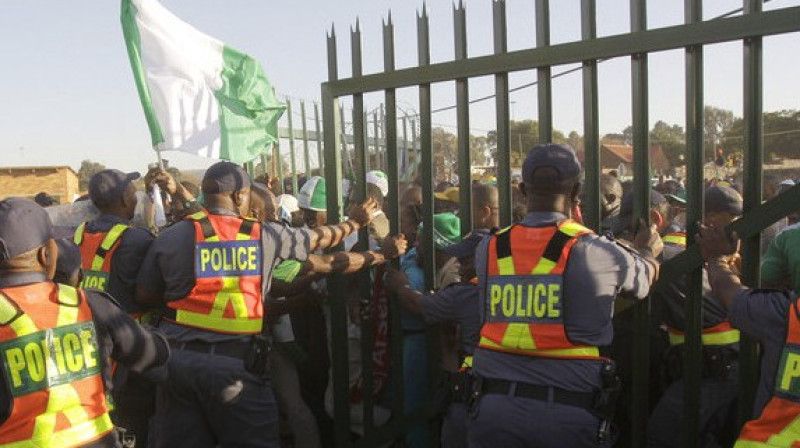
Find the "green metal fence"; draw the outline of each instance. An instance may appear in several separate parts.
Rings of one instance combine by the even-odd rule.
[[[419,179],[423,188],[423,226],[433,227],[433,169],[431,84],[449,81],[455,85],[462,232],[470,230],[469,79],[493,75],[496,108],[497,168],[501,225],[510,225],[512,204],[509,132],[509,73],[536,69],[540,142],[553,140],[551,67],[566,64],[582,64],[586,194],[583,206],[586,225],[597,229],[600,221],[599,152],[598,62],[615,57],[630,57],[633,129],[635,216],[649,218],[650,165],[649,161],[648,54],[659,51],[681,49],[685,52],[685,86],[688,212],[687,223],[696,223],[702,218],[704,181],[703,176],[703,52],[706,45],[740,40],[744,48],[745,186],[745,217],[734,225],[743,239],[744,279],[748,285],[758,285],[759,231],[800,205],[800,186],[761,206],[762,142],[762,36],[800,31],[800,6],[763,12],[763,0],[744,0],[741,13],[703,21],[702,0],[684,0],[685,24],[647,30],[646,0],[630,0],[630,33],[597,38],[596,0],[581,0],[581,41],[551,45],[549,12],[558,2],[535,0],[536,48],[508,52],[505,0],[492,1],[494,54],[468,58],[466,16],[463,4],[454,8],[454,58],[447,62],[431,64],[429,20],[424,6],[417,18],[417,67],[395,69],[394,27],[390,15],[383,25],[383,72],[365,75],[362,70],[361,33],[358,24],[350,33],[352,76],[339,79],[336,36],[333,30],[328,36],[328,81],[321,85],[324,141],[324,169],[327,180],[329,220],[338,221],[342,215],[341,180],[344,172],[355,176],[357,192],[363,196],[368,160],[368,116],[364,109],[364,94],[383,93],[384,108],[372,114],[374,143],[380,156],[374,164],[386,170],[390,183],[386,210],[393,234],[398,232],[400,162],[407,163],[398,153],[398,122],[402,124],[405,141],[407,117],[398,121],[397,88],[415,88],[418,93],[418,143]],[[402,334],[397,303],[391,302],[390,319],[393,389],[393,416],[385,426],[374,426],[371,399],[364,399],[365,436],[357,442],[351,442],[347,340],[347,319],[342,279],[331,279],[332,356],[337,446],[374,446],[398,438],[407,428],[428,420],[430,408],[406,409],[402,401]],[[691,237],[688,251],[662,267],[662,283],[689,273],[690,295],[686,303],[687,321],[685,378],[686,382],[686,447],[697,445],[701,372],[701,262]],[[633,398],[632,447],[645,446],[649,360],[648,338],[642,336],[633,347],[637,368],[632,378]],[[741,357],[742,393],[741,415],[745,419],[750,413],[758,372],[756,344],[743,338]],[[426,287],[433,286],[434,270],[432,231],[423,237]],[[646,335],[650,324],[649,300],[634,305],[636,333]],[[372,388],[371,363],[364,363],[365,397]],[[346,118],[338,99],[352,98],[352,114]],[[368,357],[372,341],[365,337],[361,353]],[[348,137],[343,130],[347,119],[352,120],[352,137]],[[432,372],[437,369],[435,360],[428,360]],[[687,231],[694,235],[694,224]],[[298,172],[292,160],[292,172]]]

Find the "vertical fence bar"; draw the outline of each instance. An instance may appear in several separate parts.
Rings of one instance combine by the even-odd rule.
[[[335,303],[331,305],[332,347],[331,360],[333,369],[334,403],[334,414],[337,420],[334,430],[336,447],[350,447],[350,426],[348,358],[346,335],[346,310],[342,303]],[[335,224],[340,221],[342,209],[342,198],[340,192],[342,174],[341,155],[339,143],[339,113],[338,99],[333,96],[327,84],[322,84],[321,95],[323,107],[323,121],[330,124],[324,127],[326,155],[325,172],[326,181],[328,221]],[[328,60],[328,78],[330,83],[338,78],[338,71],[335,34],[333,28],[327,38]],[[331,297],[343,297],[344,289],[340,276],[331,276],[328,283]]]
[[[277,141],[273,148],[273,160],[275,164],[275,171],[277,174],[280,186],[280,193],[285,195],[286,191],[286,187],[284,182],[284,178],[283,161],[280,148],[280,141]]]
[[[598,86],[597,64],[596,60],[583,61],[583,71],[582,75],[583,87],[583,114],[584,136],[585,178],[584,186],[585,190],[583,210],[584,223],[596,231],[599,231],[601,218],[600,203],[600,191],[599,186],[600,174]],[[597,35],[596,26],[596,0],[582,0],[581,7],[581,18],[582,40],[587,41],[595,39]]]
[[[400,174],[405,174],[405,172],[409,167],[409,162],[408,131],[408,119],[405,115],[402,119],[402,137],[403,141],[402,164],[402,168],[403,172]]]
[[[290,159],[292,174],[292,187],[293,189],[292,194],[297,195],[299,191],[298,188],[298,181],[296,160],[294,136],[293,117],[292,101],[287,96],[286,100],[287,104],[287,115],[289,135]]]
[[[469,115],[469,80],[466,78],[456,79],[457,137],[459,192],[461,232],[464,236],[472,230],[472,206],[471,197],[472,193]],[[461,60],[467,59],[466,11],[461,0],[457,7],[454,5],[454,28],[455,60]]]
[[[699,45],[685,49],[686,113],[687,184],[688,199],[687,208],[687,240],[690,246],[694,244],[693,236],[699,230],[695,224],[703,220],[704,200],[704,175],[703,171],[704,137],[703,47]],[[702,352],[701,331],[702,333],[703,271],[700,267],[688,275],[688,289],[685,304],[685,338],[684,350],[685,356],[683,373],[684,385],[684,437],[683,444],[688,448],[700,446],[699,429],[701,398]],[[702,21],[702,0],[685,0],[685,23],[698,23]]]
[[[319,104],[316,102],[314,102],[314,108],[315,130],[316,134],[317,154],[318,160],[317,158],[318,172],[321,177],[323,174],[323,167],[324,151],[322,141],[322,132],[321,134],[322,126],[319,111]]]
[[[268,155],[268,151],[263,153],[262,153],[260,157],[260,161],[262,166],[262,173],[260,174],[265,174],[269,173],[268,165],[269,159]],[[272,146],[270,146],[270,151],[272,148]]]
[[[744,153],[744,171],[743,208],[745,213],[760,205],[762,200],[763,134],[762,36],[746,38],[744,44]],[[740,344],[740,422],[747,420],[752,416],[752,407],[759,376],[758,356],[758,347],[756,341],[742,333]],[[743,259],[742,272],[743,282],[749,287],[760,287],[760,234],[756,234],[742,241],[742,253]],[[744,0],[744,14],[759,14],[762,10],[764,0]]]
[[[339,108],[339,115],[341,118],[339,125],[340,138],[341,144],[341,150],[343,155],[347,160],[347,161],[351,160],[349,145],[346,130],[345,114],[344,107],[340,105]],[[350,173],[346,171],[345,175],[349,175]],[[323,119],[324,122],[324,116]]]
[[[380,126],[379,122],[378,111],[374,110],[372,114],[373,124],[373,143],[374,151],[372,155],[368,158],[368,165],[371,169],[375,169],[379,162],[380,148]]]
[[[400,195],[397,138],[397,118],[396,93],[394,89],[387,89],[385,93],[386,115],[387,174],[389,182],[389,191],[385,204],[385,210],[390,222],[390,233],[394,235],[400,232],[399,220],[401,212],[399,202]],[[399,379],[403,378],[404,369],[402,347],[403,332],[401,319],[402,313],[402,308],[399,302],[390,296],[389,310],[390,342],[392,347],[390,351],[392,359],[391,372],[392,378],[397,378],[398,380],[393,382],[393,394],[395,399],[402,398],[403,384]],[[386,21],[383,26],[383,41],[384,71],[389,72],[395,71],[394,28],[390,11]],[[399,268],[399,262],[393,262],[395,268]]]
[[[353,94],[353,128],[354,154],[352,166],[355,184],[350,187],[355,189],[356,200],[363,200],[366,195],[366,163],[367,153],[364,132],[363,111],[364,107],[363,94]],[[365,312],[362,316],[362,331],[361,350],[363,379],[362,386],[362,407],[364,419],[365,436],[372,432],[373,425],[373,402],[372,398],[374,385],[372,363],[372,344],[371,321]],[[355,28],[350,30],[351,42],[352,76],[356,78],[363,75],[360,22],[357,18]],[[357,295],[360,301],[360,306],[367,306],[369,302],[369,287],[370,283],[369,270],[355,274],[358,279]],[[358,250],[367,250],[369,246],[368,239],[368,230],[364,228],[358,232]]]
[[[539,130],[539,143],[552,142],[552,91],[551,68],[549,67],[541,67],[537,69],[538,112]],[[550,37],[549,0],[536,0],[536,47],[546,47],[550,45]]]
[[[633,189],[634,193],[634,217],[646,219],[649,225],[650,193],[649,155],[648,58],[646,53],[632,54],[632,125],[633,129],[634,165]],[[639,337],[634,338],[634,369],[632,375],[632,422],[631,439],[634,447],[646,446],[646,425],[649,412],[649,359],[650,301],[647,299],[636,304],[634,308],[634,331]],[[630,0],[631,28],[633,33],[644,31],[647,23],[646,8],[646,0]]]
[[[512,219],[513,196],[511,189],[511,175],[509,137],[510,130],[509,119],[509,87],[508,72],[495,74],[496,120],[496,158],[495,163],[497,171],[497,185],[499,197],[499,215],[501,227],[510,226]],[[493,0],[493,22],[494,54],[502,54],[507,52],[507,31],[506,8],[505,0]]]
[[[412,134],[411,144],[413,149],[415,162],[418,162],[417,171],[420,169],[419,164],[421,164],[421,151],[418,150],[418,144],[421,145],[421,142],[418,143],[417,120],[412,119],[410,124],[411,128],[411,136]],[[415,176],[415,180],[421,181],[421,173],[417,172]]]
[[[432,134],[431,113],[431,84],[419,84],[421,166],[423,199],[422,203],[423,215],[423,226],[425,230],[423,237],[424,253],[422,266],[425,272],[425,288],[429,290],[434,287],[434,273],[435,267],[434,260],[433,227],[434,199],[433,195],[434,181],[433,175],[434,157],[431,138]],[[429,21],[426,7],[423,3],[423,9],[417,20],[418,34],[418,66],[426,66],[430,64]]]
[[[302,129],[303,144],[305,167],[305,174],[307,180],[311,175],[311,168],[309,146],[309,139],[307,125],[307,120],[305,102],[304,100],[300,100],[300,105],[302,125],[301,129]]]
[[[381,104],[379,110],[380,128],[380,139],[378,145],[378,149],[382,148],[379,153],[380,155],[377,164],[374,168],[375,169],[385,170],[386,164],[386,118],[385,105]]]

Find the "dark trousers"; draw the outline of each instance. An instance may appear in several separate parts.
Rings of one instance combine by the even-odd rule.
[[[584,409],[564,404],[497,394],[487,394],[479,398],[477,414],[471,417],[468,436],[470,448],[493,448],[497,447],[512,448],[567,448],[598,447],[597,437],[600,420]]]
[[[157,405],[151,437],[155,439],[155,448],[212,448],[219,447],[256,448],[279,447],[278,410],[271,386],[266,375],[262,378],[245,371],[243,361],[236,358],[177,349],[172,351],[169,363],[169,377],[166,383],[157,386]]]
[[[135,435],[135,447],[140,448],[148,448],[149,428],[151,419],[155,412],[156,385],[135,373],[128,371],[125,367],[120,365],[114,378],[115,386],[113,393],[114,409],[111,416],[115,426],[125,429],[127,433]]]
[[[448,408],[444,416],[441,432],[441,440],[442,448],[466,448],[468,444],[467,432],[469,425],[468,413],[466,404],[462,402],[452,402]]]
[[[700,434],[700,446],[706,448],[732,447],[738,433],[736,422],[738,388],[738,371],[734,371],[728,379],[704,379],[701,385],[700,412],[699,430]],[[659,448],[679,448],[685,445],[684,420],[684,380],[678,380],[670,385],[652,413],[648,422],[648,447]]]

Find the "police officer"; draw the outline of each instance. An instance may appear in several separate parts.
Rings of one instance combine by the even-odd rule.
[[[600,348],[611,344],[613,303],[617,292],[626,292],[638,298],[645,298],[659,267],[655,258],[662,248],[655,227],[642,224],[632,243],[638,251],[627,249],[608,238],[600,237],[566,217],[579,194],[581,166],[572,148],[565,145],[547,144],[534,147],[523,164],[521,190],[526,200],[528,213],[520,223],[502,231],[481,243],[475,255],[483,326],[473,360],[473,369],[476,376],[476,402],[472,404],[472,420],[469,430],[470,447],[574,447],[597,446],[599,436],[604,436],[613,389],[617,387],[608,360],[602,357]]]
[[[119,443],[106,404],[107,386],[110,374],[109,356],[136,372],[146,372],[156,379],[164,379],[169,350],[165,340],[145,331],[105,293],[79,290],[51,281],[56,270],[58,251],[49,217],[41,207],[26,199],[12,198],[0,202],[0,353],[4,366],[0,381],[0,446],[52,448],[69,447],[118,447]]]
[[[468,422],[467,413],[467,403],[471,387],[472,374],[471,369],[474,349],[478,342],[478,335],[481,325],[479,311],[479,297],[474,264],[475,251],[478,245],[489,233],[486,229],[477,229],[460,242],[442,249],[446,254],[458,258],[460,281],[449,285],[435,293],[425,295],[409,286],[408,278],[399,270],[390,270],[387,274],[387,287],[407,310],[424,317],[427,324],[445,323],[458,324],[459,336],[458,359],[453,369],[443,359],[444,377],[443,391],[444,402],[444,419],[441,432],[441,443],[444,448],[466,447]]]
[[[724,229],[710,224],[701,228],[698,242],[704,259],[714,297],[727,308],[731,324],[760,342],[762,347],[760,379],[758,385],[752,420],[745,424],[734,447],[739,448],[768,447],[791,447],[800,444],[800,430],[797,426],[800,408],[800,353],[797,348],[800,344],[800,299],[791,290],[772,290],[752,289],[742,285],[737,273],[736,260],[738,243],[730,238]]]
[[[739,392],[738,376],[739,331],[731,326],[725,308],[711,295],[711,289],[704,271],[703,279],[702,368],[700,423],[701,431],[699,445],[707,447],[730,446],[735,439],[736,400]],[[670,347],[665,358],[667,378],[670,383],[651,415],[648,424],[648,447],[682,447],[685,439],[682,432],[684,427],[683,414],[685,385],[682,379],[682,370],[684,358],[685,304],[688,287],[685,278],[654,291],[653,297],[661,311],[661,316],[668,329]],[[742,197],[731,187],[713,186],[705,190],[705,222],[714,222],[717,227],[723,228],[742,214]],[[662,260],[669,260],[684,251],[686,246],[686,235],[684,229],[674,229],[663,237],[665,243]]]
[[[149,250],[138,276],[137,300],[160,304],[165,315],[158,327],[170,341],[174,356],[170,363],[170,380],[158,389],[154,429],[155,447],[207,447],[211,446],[278,447],[278,411],[266,372],[268,347],[263,337],[263,298],[270,285],[273,269],[279,260],[293,258],[304,260],[310,250],[329,247],[339,243],[343,237],[368,223],[375,204],[368,201],[351,211],[349,220],[339,225],[322,227],[314,230],[295,230],[278,223],[261,223],[243,218],[249,211],[251,180],[240,166],[227,162],[218,162],[206,171],[201,188],[207,208],[162,231]]]
[[[129,314],[138,319],[144,314],[145,309],[135,301],[135,280],[142,262],[154,238],[150,231],[130,226],[137,204],[136,190],[132,182],[140,177],[139,172],[127,173],[108,168],[93,175],[89,182],[89,197],[102,214],[95,219],[81,224],[74,234],[74,242],[80,247],[83,279],[81,283],[84,288],[107,292],[116,299]],[[155,386],[135,374],[131,374],[125,369],[115,369],[114,405],[113,417],[115,424],[124,428],[135,436],[138,446],[147,447],[149,421],[155,410]]]

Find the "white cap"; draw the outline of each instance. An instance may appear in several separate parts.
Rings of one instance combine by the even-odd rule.
[[[287,194],[282,194],[277,197],[278,209],[278,218],[291,224],[292,220],[292,213],[299,211],[298,200],[294,196]]]

